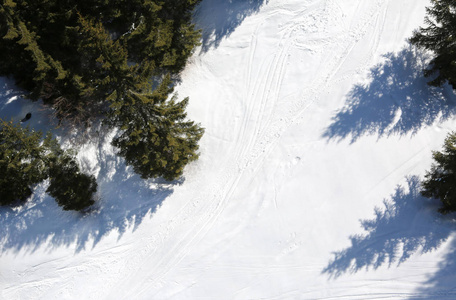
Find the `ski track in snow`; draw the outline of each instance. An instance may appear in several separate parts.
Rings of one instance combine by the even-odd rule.
[[[383,53],[378,52],[381,42],[390,32],[385,32],[389,16],[401,18],[392,8],[394,2],[387,0],[351,0],[344,4],[335,0],[269,1],[257,13],[250,16],[217,48],[195,57],[183,76],[184,92],[187,78],[194,74],[208,73],[203,79],[218,80],[229,87],[237,88],[241,99],[233,100],[232,107],[240,107],[241,113],[227,129],[210,123],[201,149],[217,149],[208,143],[227,144],[226,149],[213,161],[205,162],[206,169],[196,169],[198,162],[193,165],[190,177],[164,203],[172,208],[158,209],[157,216],[165,209],[176,208],[156,222],[157,215],[146,221],[134,232],[126,234],[117,241],[102,242],[94,248],[69,257],[64,254],[70,250],[62,249],[62,256],[32,265],[25,264],[3,288],[1,296],[7,299],[52,299],[73,298],[76,294],[88,299],[134,299],[203,298],[242,299],[253,298],[272,299],[424,299],[428,297],[446,299],[454,298],[454,293],[418,293],[413,286],[425,280],[427,274],[435,272],[435,268],[416,279],[407,275],[413,275],[413,270],[400,274],[398,281],[405,282],[399,291],[394,291],[394,279],[389,283],[387,291],[383,292],[384,281],[360,276],[337,283],[330,283],[320,274],[329,257],[326,247],[320,257],[303,265],[301,260],[294,262],[287,259],[300,257],[296,253],[306,247],[307,241],[294,233],[260,263],[254,255],[250,265],[211,264],[216,258],[204,258],[204,253],[197,253],[202,249],[225,249],[223,244],[230,244],[261,222],[263,214],[269,214],[271,209],[280,221],[280,228],[291,228],[281,194],[287,177],[273,179],[264,186],[272,189],[273,195],[253,197],[243,200],[241,195],[248,195],[245,184],[263,176],[265,168],[277,174],[291,172],[299,166],[310,164],[311,157],[306,157],[306,148],[314,154],[325,147],[324,139],[313,133],[314,140],[303,137],[296,151],[304,154],[291,163],[268,167],[270,157],[281,147],[290,132],[306,123],[306,119],[321,108],[328,109],[324,101],[331,98],[330,93],[339,85],[349,87],[363,77]],[[394,166],[387,166],[377,179],[367,180],[368,187],[363,189],[360,196],[362,201],[377,194],[382,189],[382,195],[391,192],[384,187],[417,169],[425,156],[428,160],[430,146],[423,145],[398,159]],[[217,59],[212,56],[212,51],[228,58],[223,51],[229,52],[236,37],[245,39],[245,49],[233,49],[233,56],[239,55],[246,63],[234,67],[242,70],[236,74],[242,78],[217,78]],[[223,275],[216,273],[229,287],[230,279],[237,284],[230,294],[218,294],[199,280],[217,268],[224,271]],[[309,69],[301,69],[303,80],[308,80],[295,90],[287,91],[298,54],[308,61]],[[282,286],[271,288],[270,296],[261,288],[290,273],[306,276],[311,282],[309,286],[298,285],[299,277]],[[240,210],[233,228],[224,227],[227,223],[236,204]],[[329,247],[330,251],[338,250],[341,244],[339,240]],[[190,269],[195,258],[204,265]],[[407,1],[408,5],[416,7],[423,6],[427,1],[420,1],[420,5]],[[246,277],[244,283],[236,282],[237,275]],[[5,272],[14,272],[14,260]],[[248,255],[239,250],[238,256]],[[82,276],[74,282],[71,277]],[[177,278],[188,280],[181,284]],[[78,284],[88,285],[86,289]],[[209,135],[217,130],[217,135]],[[236,246],[232,254],[236,255]]]

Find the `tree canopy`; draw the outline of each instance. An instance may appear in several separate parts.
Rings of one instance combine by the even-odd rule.
[[[44,103],[52,106],[56,117],[61,121],[78,125],[88,126],[93,118],[104,117],[107,125],[120,127],[120,135],[113,142],[119,149],[119,154],[145,178],[162,176],[171,181],[182,174],[183,167],[189,162],[197,158],[198,142],[204,130],[192,121],[187,120],[185,110],[189,99],[179,101],[170,95],[173,91],[171,77],[181,71],[200,39],[200,33],[191,22],[192,11],[201,0],[97,0],[89,1],[67,0],[5,0],[0,6],[0,51],[4,54],[0,58],[0,75],[13,75],[18,84],[30,92],[28,96],[32,99],[42,99]]]
[[[456,1],[452,0],[432,0],[432,6],[426,8],[427,14],[425,18],[426,27],[421,27],[416,31],[411,39],[412,44],[417,46],[434,52],[434,56],[430,63],[429,69],[425,70],[425,76],[431,76],[437,73],[437,76],[429,82],[430,85],[439,86],[446,82],[452,85],[453,89],[456,89]]]
[[[32,193],[32,188],[37,184],[41,182],[47,177],[45,163],[42,157],[45,150],[46,146],[41,144],[42,133],[32,131],[28,128],[22,129],[19,125],[4,121],[0,119],[0,205],[7,205],[26,200]]]
[[[49,132],[43,140],[41,132],[34,131],[29,128],[23,128],[18,124],[0,119],[0,205],[9,205],[22,202],[32,195],[32,189],[38,184],[47,179],[51,180],[47,191],[64,210],[82,210],[90,206],[94,203],[93,197],[97,189],[95,178],[81,172],[72,152],[62,150],[58,143]]]
[[[165,72],[178,73],[184,66],[187,59],[199,41],[200,34],[190,21],[192,11],[199,0],[170,0],[162,1],[140,0],[98,0],[88,1],[66,0],[5,0],[0,6],[0,49],[3,54],[0,60],[0,72],[6,75],[13,74],[19,84],[31,92],[29,96],[33,99],[41,98],[47,103],[54,105],[59,118],[76,118],[84,121],[107,108],[105,102],[118,84],[139,76],[145,78]]]
[[[439,212],[446,213],[452,211],[456,211],[456,133],[454,132],[447,136],[444,143],[443,151],[433,151],[433,158],[435,162],[431,167],[430,171],[426,172],[425,179],[422,183],[422,189],[421,194],[426,197],[439,199],[443,205]]]

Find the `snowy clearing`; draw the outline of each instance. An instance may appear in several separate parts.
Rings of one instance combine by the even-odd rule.
[[[207,130],[201,142],[201,158],[186,168],[184,180],[170,183],[159,180],[143,181],[117,157],[109,142],[113,132],[95,132],[79,150],[79,159],[84,169],[97,176],[100,198],[97,211],[84,217],[72,212],[63,212],[52,199],[44,194],[45,186],[38,187],[31,202],[15,210],[0,207],[0,298],[9,299],[456,299],[456,227],[451,216],[442,217],[435,211],[440,203],[419,197],[419,181],[432,162],[431,151],[440,149],[447,132],[456,129],[456,96],[450,87],[434,88],[428,87],[421,71],[429,56],[411,47],[406,40],[423,22],[427,0],[247,0],[204,0],[196,12],[195,21],[203,30],[203,40],[184,71],[178,90],[180,97],[190,96],[189,117],[202,124]],[[34,114],[28,125],[38,129],[52,128],[52,124],[38,104],[20,98],[21,93],[10,80],[3,78],[1,82],[0,118],[21,120],[29,110]]]

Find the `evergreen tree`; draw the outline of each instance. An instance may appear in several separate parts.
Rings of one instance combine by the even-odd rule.
[[[456,211],[456,133],[454,132],[447,136],[444,143],[444,148],[442,152],[437,151],[433,152],[433,158],[436,162],[431,166],[431,170],[426,173],[425,179],[422,183],[422,189],[421,194],[426,197],[440,199],[443,205],[443,207],[438,211],[445,213],[452,211]]]
[[[57,141],[48,133],[43,141],[41,133],[30,130],[12,122],[7,122],[0,119],[0,205],[7,205],[26,200],[32,193],[32,188],[46,179],[50,178],[50,185],[47,191],[65,210],[81,210],[88,207],[94,203],[93,196],[97,188],[95,177],[82,174],[71,152],[62,150]]]
[[[62,120],[75,120],[88,126],[91,117],[105,114],[106,99],[113,91],[112,86],[125,78],[125,72],[130,72],[129,76],[134,76],[135,68],[126,68],[124,64],[128,59],[129,65],[134,65],[142,69],[153,66],[151,75],[159,75],[165,72],[178,73],[184,66],[187,59],[199,41],[200,33],[191,22],[191,13],[200,0],[155,1],[149,0],[95,0],[90,2],[73,0],[62,1],[58,0],[5,0],[0,6],[0,51],[5,54],[0,57],[0,74],[13,75],[21,86],[30,91],[30,98],[35,99],[42,98],[45,103],[54,106],[58,118]]]
[[[29,97],[33,99],[42,98],[44,103],[52,105],[57,118],[71,124],[89,126],[92,117],[105,117],[106,124],[120,127],[122,134],[112,143],[119,147],[119,152],[144,178],[162,176],[170,180],[180,176],[186,163],[197,158],[197,144],[203,132],[199,126],[186,119],[185,109],[188,99],[179,102],[174,98],[167,102],[172,89],[169,75],[154,91],[150,82],[153,76],[157,81],[165,74],[175,74],[181,71],[200,39],[200,33],[191,22],[192,11],[201,0],[98,0],[88,1],[66,0],[5,0],[0,6],[0,52],[6,54],[0,57],[0,75],[13,75],[19,84],[30,92]]]
[[[175,97],[167,101],[168,96],[172,91],[170,77],[166,76],[157,89],[152,92],[138,93],[130,91],[124,96],[127,100],[122,101],[122,105],[117,105],[110,119],[122,130],[121,134],[113,140],[113,145],[119,148],[119,155],[125,158],[127,164],[132,165],[135,171],[143,178],[163,177],[168,180],[173,180],[181,176],[186,164],[198,158],[198,143],[204,131],[200,126],[191,121],[186,120],[185,109],[188,103],[188,98],[178,102]]]
[[[59,149],[53,152],[52,158],[48,159],[49,165],[49,173],[50,185],[46,191],[50,195],[55,198],[56,202],[65,210],[73,210],[80,211],[89,207],[95,203],[94,198],[97,188],[97,184],[94,176],[90,176],[85,174],[80,171],[79,167],[72,156],[68,152],[64,152]]]
[[[421,27],[416,31],[410,41],[417,46],[434,52],[434,58],[431,60],[429,69],[425,70],[425,76],[430,76],[437,73],[437,77],[428,84],[435,86],[440,86],[447,81],[452,85],[453,89],[456,89],[456,1],[452,0],[432,0],[432,6],[426,8],[427,14],[425,21],[426,27]]]
[[[44,149],[41,143],[42,133],[33,131],[28,128],[24,129],[19,125],[4,121],[0,119],[0,205],[9,205],[19,201],[25,201],[32,193],[32,188],[46,178],[46,167],[44,162],[41,158]]]

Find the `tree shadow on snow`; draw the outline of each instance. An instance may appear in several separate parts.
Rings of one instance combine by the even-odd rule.
[[[195,22],[199,28],[202,28],[202,51],[205,52],[214,47],[218,47],[221,41],[232,33],[243,21],[248,16],[258,11],[263,4],[268,2],[268,0],[204,0],[197,8],[195,14]]]
[[[456,278],[456,239],[454,237],[448,248],[453,249],[447,253],[439,264],[438,267],[438,271],[434,274],[426,281],[420,285],[420,288],[415,291],[415,294],[420,296],[415,297],[411,297],[408,299],[456,299],[456,284],[455,286]]]
[[[72,211],[64,211],[58,206],[53,198],[45,194],[47,183],[38,185],[30,199],[22,206],[13,208],[9,207],[0,207],[0,254],[10,251],[15,252],[23,251],[31,253],[41,247],[51,250],[60,246],[75,247],[75,251],[78,252],[88,247],[95,247],[101,239],[111,233],[117,234],[119,239],[128,230],[134,230],[142,223],[145,218],[150,217],[162,203],[182,181],[169,182],[162,180],[143,180],[116,155],[113,147],[108,144],[112,136],[108,131],[97,135],[94,131],[82,147],[89,147],[79,158],[82,170],[89,173],[97,175],[98,189],[98,199],[91,212],[84,214]],[[37,109],[30,101],[19,98],[20,92],[14,86],[13,82],[0,77],[0,116],[7,119],[12,118],[18,121],[28,109]],[[31,120],[24,123],[36,129],[46,130],[53,126],[46,121],[46,113],[41,111],[32,116]],[[61,142],[67,141],[75,137],[64,137]]]
[[[182,183],[177,181],[169,183],[158,180],[143,180],[128,167],[118,158],[103,161],[98,179],[99,189],[99,198],[91,211],[85,214],[63,211],[50,196],[45,194],[46,184],[39,185],[35,191],[32,199],[23,206],[14,209],[0,206],[0,252],[25,250],[25,252],[33,252],[43,245],[50,250],[57,247],[75,245],[76,253],[90,246],[95,247],[102,238],[113,232],[117,234],[119,239],[128,230],[134,231],[146,217],[150,217],[166,198],[171,195],[175,186]]]
[[[350,236],[351,246],[343,250],[334,253],[334,257],[324,269],[322,273],[328,274],[331,278],[336,278],[346,273],[353,273],[363,270],[376,269],[384,265],[390,267],[394,265],[398,266],[415,253],[426,253],[436,249],[449,238],[456,229],[455,223],[450,220],[451,216],[443,216],[436,211],[440,202],[422,197],[419,193],[420,182],[417,176],[407,177],[407,189],[399,185],[389,199],[384,199],[384,209],[375,208],[375,218],[371,220],[362,220],[361,224],[366,233]]]
[[[330,140],[340,140],[350,138],[352,143],[364,135],[378,135],[378,138],[394,134],[404,135],[409,133],[413,134],[425,126],[430,125],[437,121],[443,121],[453,116],[456,111],[456,97],[451,87],[447,84],[442,88],[438,88],[427,85],[429,79],[425,78],[422,71],[429,59],[427,54],[410,46],[397,53],[389,53],[384,56],[385,62],[378,65],[370,70],[370,83],[365,85],[358,84],[347,94],[345,107],[339,110],[333,118],[332,122],[322,135]]]

